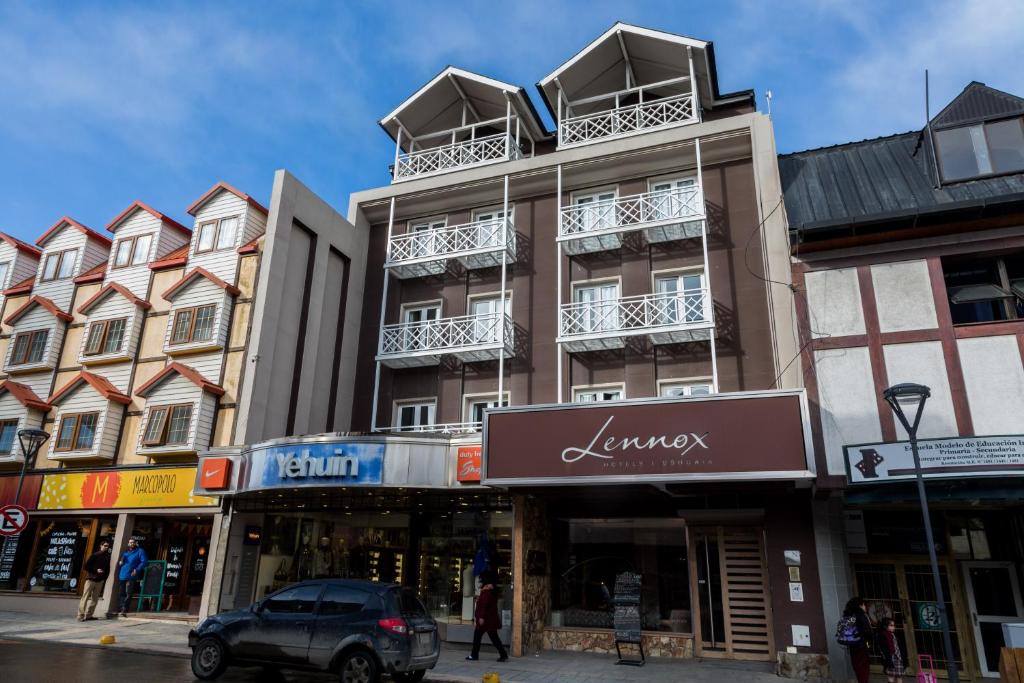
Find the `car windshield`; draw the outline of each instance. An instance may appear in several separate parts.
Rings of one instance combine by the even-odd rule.
[[[427,610],[414,591],[408,589],[399,591],[396,597],[398,602],[400,611],[403,616],[412,617],[428,617]]]

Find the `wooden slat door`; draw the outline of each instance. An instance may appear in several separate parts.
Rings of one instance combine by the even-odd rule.
[[[767,569],[764,550],[763,530],[754,528],[720,526],[712,528],[696,528],[690,533],[691,580],[696,583],[698,576],[705,577],[703,584],[697,586],[697,590],[706,590],[709,585],[720,586],[721,618],[725,643],[714,642],[713,635],[701,632],[703,620],[699,610],[706,609],[711,600],[699,598],[693,601],[698,613],[695,623],[695,636],[699,656],[772,661],[775,652],[772,631]],[[717,556],[713,560],[707,556],[710,548],[717,550]],[[716,576],[714,581],[709,580],[709,573]]]

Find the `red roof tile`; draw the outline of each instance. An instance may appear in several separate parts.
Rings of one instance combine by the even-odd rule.
[[[136,394],[146,398],[152,390],[172,373],[177,373],[205,391],[221,397],[225,392],[224,388],[207,380],[195,370],[178,362],[172,361],[162,370],[136,390]]]
[[[261,234],[254,239],[238,248],[237,253],[241,255],[255,254],[258,253],[258,242],[265,236]]]
[[[12,325],[33,307],[37,305],[41,306],[51,313],[54,317],[69,322],[74,318],[68,313],[63,311],[50,299],[37,295],[33,295],[28,301],[11,314],[8,318],[4,320],[5,324]]]
[[[36,241],[36,245],[42,247],[49,238],[56,232],[65,225],[72,227],[89,236],[103,243],[109,248],[111,244],[111,239],[76,221],[65,215],[39,237]]]
[[[195,267],[177,282],[167,289],[162,295],[164,299],[170,301],[177,292],[195,278],[200,276],[204,277],[233,296],[237,296],[240,292],[238,288],[230,284],[201,267]]]
[[[105,261],[73,279],[74,284],[84,284],[97,282],[101,282],[104,278],[107,266],[107,262]]]
[[[219,181],[190,206],[187,210],[189,214],[195,216],[199,209],[208,201],[221,190],[227,191],[246,201],[250,205],[265,215],[268,215],[268,210],[262,205],[250,196],[233,187],[222,181]]]
[[[11,246],[20,251],[36,258],[37,260],[41,255],[41,250],[29,244],[11,236],[3,232],[0,232],[0,239],[7,243]]]
[[[170,252],[162,258],[149,264],[150,269],[155,270],[161,270],[184,266],[187,262],[189,246],[187,244]]]
[[[162,213],[155,210],[137,199],[107,225],[109,231],[114,232],[118,226],[138,210],[143,210],[149,213],[158,219],[164,224],[183,232],[187,235],[191,236],[191,230],[178,222]]]
[[[117,283],[108,283],[79,307],[78,312],[82,314],[86,314],[95,305],[112,293],[117,293],[135,305],[147,309],[151,307],[151,303],[143,299],[136,296],[123,286]]]
[[[23,406],[33,408],[44,411],[49,411],[50,405],[41,399],[27,386],[8,379],[0,383],[0,393],[7,391],[19,401]]]
[[[28,293],[32,291],[34,283],[35,276],[33,275],[18,283],[16,283],[2,292],[2,295],[9,296]]]
[[[118,391],[106,378],[83,370],[78,373],[73,379],[48,398],[47,403],[54,404],[58,402],[82,382],[87,382],[101,395],[108,400],[127,405],[132,399]]]

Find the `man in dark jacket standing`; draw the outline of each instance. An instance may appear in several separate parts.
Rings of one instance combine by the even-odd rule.
[[[105,582],[109,574],[111,563],[110,541],[103,540],[98,551],[92,554],[85,562],[84,566],[87,576],[78,608],[77,621],[95,620],[94,611],[103,592]]]
[[[489,573],[483,573],[481,577],[482,588],[477,600],[475,610],[475,626],[472,650],[470,655],[466,659],[473,662],[479,658],[479,652],[483,635],[486,633],[499,654],[499,662],[507,661],[507,653],[500,640],[498,631],[501,627],[501,622],[498,610],[497,595],[495,584],[496,580],[494,576]]]
[[[146,552],[137,544],[136,539],[130,538],[127,543],[127,549],[123,554],[119,563],[119,570],[118,574],[120,593],[119,616],[126,616],[130,603],[132,595],[138,588],[139,581],[143,578],[143,572],[147,562]]]

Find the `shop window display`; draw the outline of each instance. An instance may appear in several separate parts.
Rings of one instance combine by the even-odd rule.
[[[91,518],[73,519],[40,520],[29,582],[29,590],[33,592],[59,592],[75,594],[79,592],[81,568],[87,554],[92,551],[94,537],[113,538],[116,520],[95,520]]]
[[[627,571],[641,573],[641,627],[647,631],[690,633],[692,628],[685,528],[681,520],[649,519],[564,519],[556,521],[553,543],[552,627],[613,628],[615,576]]]

